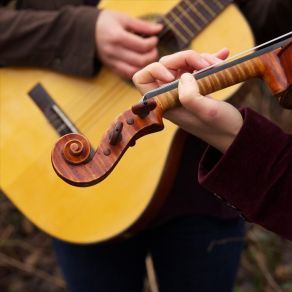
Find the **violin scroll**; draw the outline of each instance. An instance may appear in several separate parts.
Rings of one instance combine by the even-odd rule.
[[[163,111],[161,107],[154,105],[151,101],[151,105],[146,103],[147,110],[147,115],[141,113],[143,104],[135,106],[135,109],[139,108],[138,112],[133,113],[133,108],[128,110],[120,115],[112,124],[106,132],[95,152],[89,142],[82,134],[73,133],[65,135],[59,139],[53,148],[51,158],[54,170],[63,180],[72,185],[84,187],[93,185],[101,181],[108,176],[118,162],[129,147],[135,145],[136,140],[145,135],[159,131],[163,129],[162,115]]]
[[[86,137],[83,136],[79,134],[73,133],[71,134],[67,134],[65,139],[68,140],[65,144],[62,152],[63,154],[64,159],[69,163],[77,165],[85,162],[89,159],[91,152],[91,147],[89,142]]]

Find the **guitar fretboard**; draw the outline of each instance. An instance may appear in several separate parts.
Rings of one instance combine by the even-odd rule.
[[[176,38],[178,43],[179,49],[182,49],[188,46],[188,45],[197,34],[205,27],[233,1],[231,0],[181,0],[177,5],[162,18],[162,21],[167,29],[171,30]]]

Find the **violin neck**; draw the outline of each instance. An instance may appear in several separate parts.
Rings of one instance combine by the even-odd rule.
[[[227,64],[214,70],[207,71],[202,74],[194,75],[198,82],[199,90],[202,95],[207,95],[220,90],[253,78],[259,77],[265,81],[275,96],[277,96],[286,90],[289,85],[287,78],[287,72],[284,72],[283,67],[279,58],[279,54],[281,47],[265,54],[233,64]],[[160,105],[163,111],[166,111],[179,105],[178,94],[178,90],[177,87],[154,97],[154,98]],[[291,46],[289,46],[289,50],[291,50]]]
[[[241,63],[209,75],[203,78],[198,80],[198,84],[201,95],[206,95],[220,90],[242,82],[252,78],[258,77],[262,74],[263,66],[260,58],[255,58]]]
[[[260,58],[255,58],[246,61],[242,63],[224,69],[206,76],[197,80],[200,94],[207,95],[220,90],[242,82],[252,78],[261,76],[263,68],[263,65]],[[154,98],[157,103],[159,103],[163,111],[166,111],[170,109],[179,105],[178,94],[178,89],[176,88],[159,95]]]

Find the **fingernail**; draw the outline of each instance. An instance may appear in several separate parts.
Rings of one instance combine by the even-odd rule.
[[[153,40],[153,44],[156,45],[159,41],[158,37],[154,36],[152,36],[148,38]]]
[[[162,29],[163,25],[164,24],[158,23],[154,23],[155,26],[161,29]]]
[[[166,70],[166,75],[168,76],[166,76],[170,81],[175,79],[175,77],[171,72],[167,71]]]
[[[209,63],[207,61],[202,58],[201,60],[200,58],[200,62],[203,67],[208,67],[209,65]]]

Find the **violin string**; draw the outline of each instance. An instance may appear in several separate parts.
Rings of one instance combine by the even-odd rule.
[[[247,54],[258,49],[259,49],[272,43],[285,38],[292,34],[292,31],[291,31],[287,33],[268,41],[264,43],[244,51],[234,55],[227,59],[214,65],[209,66],[196,72],[196,74],[197,74],[222,65],[231,61],[237,58]],[[81,121],[84,116],[85,115],[81,115],[80,120],[78,117],[78,122],[82,122]],[[169,86],[171,83],[169,83],[160,87],[160,88]],[[95,107],[94,105],[90,107],[89,111],[93,110]],[[145,97],[149,92],[142,97],[143,101]],[[95,105],[98,103],[96,100]],[[98,115],[94,116],[96,117],[100,116]],[[174,81],[173,83],[177,82],[178,81]],[[92,119],[90,124],[91,125],[92,123]],[[177,17],[178,18],[180,15],[177,16]],[[112,102],[114,101],[112,100],[111,100]]]
[[[102,96],[101,99],[95,101],[86,111],[86,115],[83,113],[78,121],[81,128],[89,130],[92,126],[94,124],[99,121],[99,119],[103,116],[100,111],[102,108],[102,113],[106,112],[117,100],[114,95],[111,99],[109,103],[106,98],[103,98],[106,96]],[[217,65],[212,65],[205,68],[194,73],[198,74],[208,70],[215,67],[220,66],[233,60],[239,57],[257,49],[259,49],[272,43],[282,39],[292,34],[292,32],[285,34],[274,39],[254,47],[247,50],[239,53],[231,57],[226,60],[216,64]],[[170,85],[170,83],[169,83],[160,87],[160,88],[165,86],[165,87]],[[110,93],[108,91],[107,94],[102,95],[106,95]],[[100,110],[96,111],[99,107]],[[177,79],[176,81],[173,82],[177,82]]]
[[[226,63],[230,61],[238,58],[249,53],[262,48],[270,44],[280,40],[284,39],[290,35],[292,35],[292,31],[291,31],[287,33],[277,37],[273,39],[259,45],[236,54],[225,60],[224,60],[221,62],[220,63],[222,66],[222,63]],[[210,66],[201,70],[202,71],[213,67],[213,65]],[[200,73],[200,71],[199,71],[195,73]],[[218,64],[218,63],[216,64],[217,66]]]
[[[281,40],[288,40],[288,36],[292,36],[292,31],[289,32],[266,42],[254,47],[241,52],[234,55],[225,60],[219,61],[218,63],[214,64],[213,64],[195,72],[194,71],[194,76],[195,76],[206,71],[220,67],[233,61],[241,57],[245,56],[249,53],[267,46],[268,45],[272,43],[278,44]],[[144,94],[140,100],[140,102],[142,102],[146,100],[159,94],[164,93],[172,89],[176,88],[178,84],[178,80],[174,80],[174,81],[165,84],[159,87],[149,91]]]

